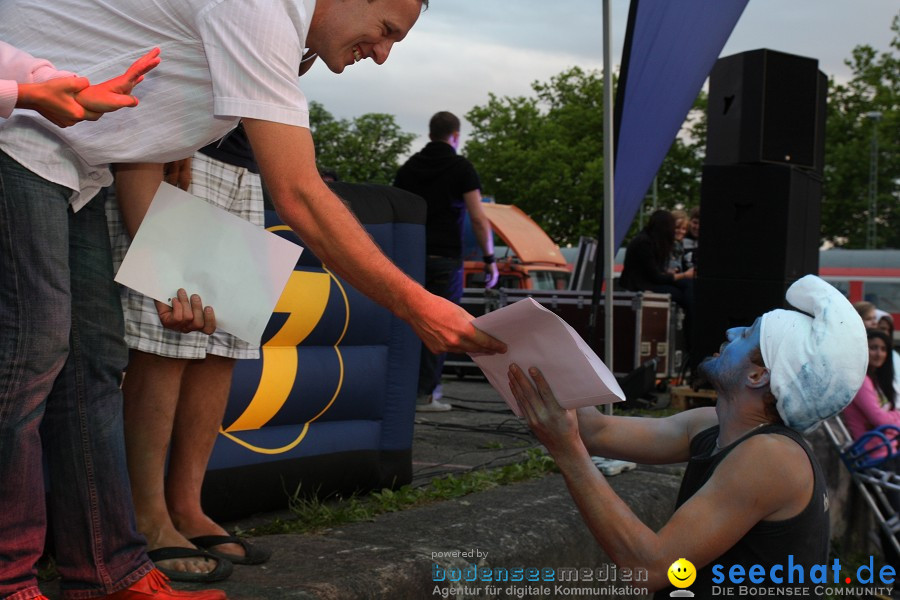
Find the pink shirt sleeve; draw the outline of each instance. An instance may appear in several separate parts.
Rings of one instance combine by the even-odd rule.
[[[74,75],[70,72],[57,70],[49,61],[35,58],[29,54],[4,42],[0,41],[0,118],[8,118],[14,108],[18,95],[18,83],[38,83],[59,77]]]
[[[849,406],[845,409],[843,416],[846,424],[853,438],[857,439],[866,432],[882,425],[888,424],[900,426],[900,410],[887,410],[881,406],[875,386],[871,378],[866,376],[861,388]]]

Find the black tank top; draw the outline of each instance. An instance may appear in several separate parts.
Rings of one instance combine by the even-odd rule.
[[[810,502],[798,515],[782,521],[759,521],[733,547],[698,571],[695,582],[689,588],[696,598],[712,598],[712,585],[738,587],[728,581],[728,572],[732,565],[741,564],[746,574],[752,565],[762,565],[766,573],[766,581],[758,585],[766,587],[778,587],[767,578],[771,567],[777,564],[787,565],[789,555],[793,555],[793,565],[803,565],[806,584],[792,583],[791,587],[808,587],[811,593],[815,586],[808,582],[811,566],[827,564],[830,539],[830,528],[825,480],[819,464],[808,445],[799,433],[783,425],[768,425],[752,431],[745,436],[714,454],[719,427],[712,427],[696,435],[691,442],[691,456],[682,481],[676,504],[676,510],[708,481],[718,466],[734,448],[754,435],[767,434],[779,434],[791,438],[804,449],[813,469],[814,487]],[[713,566],[717,564],[722,565],[725,582],[713,585]],[[655,594],[656,599],[668,598],[675,587],[666,587]],[[755,587],[746,577],[741,585]]]

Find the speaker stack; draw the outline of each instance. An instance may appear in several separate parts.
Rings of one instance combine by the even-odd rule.
[[[818,272],[821,184],[823,166],[827,79],[818,69],[818,60],[762,49],[720,58],[710,74],[708,113],[708,139],[701,186],[701,231],[695,287],[695,316],[691,366],[696,367],[700,360],[718,350],[728,328],[749,325],[762,313],[784,305],[784,293],[792,282],[804,275]]]

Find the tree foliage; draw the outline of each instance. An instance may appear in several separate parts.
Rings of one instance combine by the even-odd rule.
[[[602,80],[597,73],[586,72],[576,67],[553,77],[550,83],[532,83],[536,97],[498,97],[491,94],[487,105],[474,107],[465,116],[474,128],[465,147],[465,154],[475,165],[482,179],[483,191],[500,203],[517,205],[534,219],[560,244],[578,240],[579,235],[596,235],[599,225],[603,177],[602,150]]]
[[[602,215],[603,177],[603,81],[600,73],[574,67],[551,78],[550,82],[531,84],[535,95],[528,97],[497,97],[491,93],[487,105],[475,107],[465,115],[473,129],[464,150],[481,175],[484,193],[500,203],[515,204],[536,220],[559,245],[576,244],[581,235],[597,236]],[[661,207],[699,203],[699,143],[678,137],[660,171],[658,187]]]
[[[900,248],[900,13],[892,23],[893,38],[888,51],[879,53],[867,45],[857,46],[846,63],[853,71],[852,79],[843,85],[830,80],[826,132],[826,147],[822,210],[822,239],[849,248],[866,248],[869,217],[869,175],[874,137],[877,141],[877,207],[875,247]]]
[[[399,159],[408,152],[415,135],[402,131],[392,115],[377,113],[367,113],[349,120],[337,120],[318,102],[310,102],[310,128],[315,145],[317,165],[321,170],[331,170],[337,172],[341,181],[390,184],[400,164]]]

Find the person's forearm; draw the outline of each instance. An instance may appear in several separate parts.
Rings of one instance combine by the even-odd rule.
[[[18,83],[39,83],[54,78],[74,75],[70,72],[57,70],[49,61],[37,58],[4,42],[0,41],[0,118],[8,118],[17,104],[19,96]]]
[[[473,232],[483,252],[484,256],[493,256],[494,249],[492,229],[489,221],[485,218],[481,219],[472,219]]]
[[[617,566],[648,569],[649,575],[648,587],[652,590],[658,589],[666,585],[666,559],[659,551],[659,536],[642,522],[609,485],[606,479],[592,462],[586,449],[580,445],[555,452],[554,457],[564,477],[569,491],[591,533]]]
[[[469,352],[505,352],[504,344],[477,330],[471,323],[474,317],[453,302],[430,294],[393,264],[371,238],[343,202],[328,189],[315,167],[314,145],[308,129],[245,117],[244,126],[277,211],[286,225],[292,228],[328,267],[362,293],[406,321],[432,352],[458,351]]]
[[[21,83],[39,83],[54,78],[74,75],[73,73],[56,69],[49,61],[34,56],[7,43],[0,41],[0,78]]]
[[[322,260],[323,264],[371,299],[407,320],[412,317],[427,294],[424,289],[393,264],[372,239],[349,209],[321,181],[304,187],[276,188],[272,190],[279,215],[285,223],[300,234],[304,243]]]

